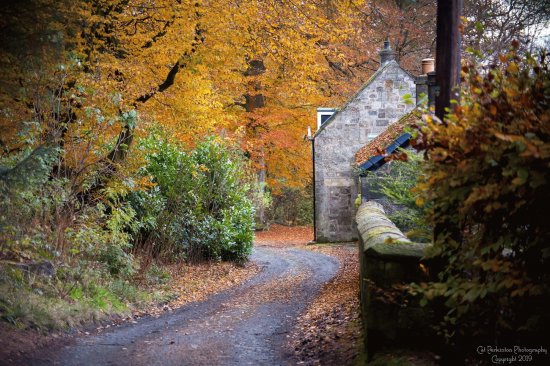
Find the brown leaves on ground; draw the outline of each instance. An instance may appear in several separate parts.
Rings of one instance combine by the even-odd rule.
[[[256,233],[256,246],[289,247],[297,246],[337,258],[340,263],[340,267],[335,277],[324,286],[320,293],[313,302],[299,318],[295,329],[289,338],[289,345],[294,351],[299,363],[305,365],[352,365],[360,354],[362,345],[359,300],[359,269],[356,243],[305,245],[313,239],[313,229],[309,227],[290,227],[279,225],[272,225],[268,231],[264,231]]]
[[[220,292],[243,283],[259,272],[259,267],[255,264],[251,262],[247,262],[243,267],[230,262],[222,262],[214,263],[203,263],[191,266],[175,266],[169,269],[173,279],[171,284],[172,290],[179,294],[178,298],[170,302],[168,306],[175,307],[179,307],[190,302],[201,301],[212,294]]]
[[[38,348],[41,348],[45,346],[52,347],[56,347],[63,342],[63,338],[64,334],[60,333],[53,333],[47,336],[35,330],[24,329],[20,329],[10,324],[0,321],[0,365],[13,365],[12,358],[20,355],[29,353]]]
[[[269,230],[265,231],[260,231],[256,233],[255,245],[258,246],[281,247],[285,247],[305,245],[313,239],[313,228],[306,226],[300,226],[290,227],[276,224],[272,224]]]
[[[308,249],[338,258],[340,262],[340,268],[335,277],[324,286],[319,295],[299,319],[295,332],[291,336],[291,345],[300,364],[309,365],[352,365],[360,354],[362,342],[361,337],[362,332],[360,318],[360,312],[358,296],[359,270],[356,243],[342,244],[316,245],[307,247]]]
[[[162,306],[155,306],[145,310],[135,311],[133,315],[137,317],[147,314],[157,316],[161,314],[165,311],[169,311],[183,306],[192,302],[202,301],[211,295],[241,284],[245,282],[259,272],[260,268],[252,262],[248,262],[241,266],[231,262],[203,262],[190,265],[183,263],[172,264],[164,267],[171,275],[168,292],[177,296]]]

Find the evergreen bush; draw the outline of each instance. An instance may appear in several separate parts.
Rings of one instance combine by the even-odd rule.
[[[239,152],[215,138],[208,138],[201,142],[191,152],[185,152],[179,147],[164,140],[158,140],[156,135],[144,141],[142,147],[149,151],[146,156],[146,165],[141,173],[151,176],[156,188],[146,192],[137,191],[130,199],[140,216],[140,222],[154,222],[149,229],[149,242],[157,246],[151,250],[166,256],[175,256],[182,255],[192,260],[201,259],[232,260],[243,261],[251,253],[254,225],[254,210],[250,201],[247,197],[248,187],[242,180],[244,176],[244,160]],[[149,200],[143,199],[147,195],[159,204],[151,205]]]

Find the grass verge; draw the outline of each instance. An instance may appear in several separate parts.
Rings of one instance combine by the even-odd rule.
[[[182,306],[190,302],[203,300],[209,295],[243,283],[259,271],[258,267],[251,263],[247,263],[243,266],[228,262],[203,262],[190,265],[182,263],[165,265],[153,264],[145,271],[129,280],[104,277],[90,269],[86,273],[80,272],[78,278],[68,274],[74,270],[59,271],[54,277],[44,277],[27,273],[17,267],[2,265],[0,269],[0,315],[1,319],[21,329],[35,329],[43,332],[63,330],[101,321],[142,316],[148,314],[153,315]]]

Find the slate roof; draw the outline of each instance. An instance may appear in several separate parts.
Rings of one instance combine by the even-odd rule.
[[[379,153],[386,150],[396,142],[400,145],[406,140],[410,139],[410,135],[405,137],[405,128],[421,121],[421,117],[416,107],[412,111],[405,115],[395,122],[389,125],[387,129],[380,134],[357,151],[355,157],[356,165],[360,166],[364,164],[372,158],[376,156],[383,157]]]

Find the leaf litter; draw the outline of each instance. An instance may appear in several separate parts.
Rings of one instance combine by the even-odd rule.
[[[340,267],[335,277],[323,286],[319,294],[298,319],[295,328],[288,336],[287,346],[295,356],[296,363],[302,365],[354,365],[362,350],[361,326],[359,300],[359,268],[356,243],[307,245],[313,238],[313,228],[304,226],[290,227],[279,225],[271,225],[270,230],[257,233],[256,238],[256,245],[275,247],[294,247],[318,252],[336,258],[340,263]]]
[[[289,338],[289,345],[293,350],[299,364],[304,365],[354,365],[362,351],[361,325],[358,286],[359,280],[359,268],[356,243],[348,244],[310,245],[307,249],[318,252],[337,258],[340,263],[340,267],[335,277],[324,285],[320,293],[298,320],[295,330]]]
[[[258,273],[260,269],[257,265],[251,262],[246,262],[244,265],[240,266],[230,262],[205,262],[189,265],[182,263],[168,265],[164,268],[170,273],[171,279],[168,288],[163,291],[172,294],[172,298],[164,304],[155,305],[148,308],[134,311],[132,315],[136,318],[146,315],[159,316],[164,312],[173,310],[179,308],[192,302],[197,302],[205,300],[208,296],[242,284]]]

